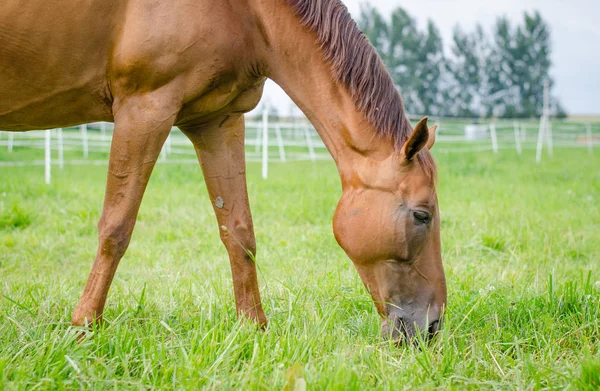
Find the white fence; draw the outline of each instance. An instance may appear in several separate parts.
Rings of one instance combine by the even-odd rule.
[[[544,148],[551,157],[554,147],[567,148],[585,148],[591,154],[600,143],[600,124],[553,121],[543,121],[501,120],[492,121],[465,119],[440,119],[430,118],[430,124],[438,123],[435,153],[444,153],[470,151],[489,151],[496,154],[505,149],[514,149],[519,156],[527,149],[536,149],[536,159],[540,163]],[[25,132],[0,132],[0,146],[10,153],[16,148],[44,149],[43,160],[0,160],[0,166],[44,165],[46,184],[51,181],[51,167],[55,165],[61,168],[66,164],[106,164],[113,131],[113,123],[94,123],[72,128]],[[248,161],[262,162],[263,177],[267,179],[269,162],[278,161],[309,160],[313,161],[330,158],[321,139],[306,119],[271,121],[265,111],[261,120],[246,120],[246,156]],[[189,140],[174,127],[164,146],[158,163],[196,163],[195,153]],[[65,159],[66,150],[69,158]]]

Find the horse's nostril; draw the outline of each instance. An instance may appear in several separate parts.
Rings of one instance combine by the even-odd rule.
[[[437,320],[433,322],[429,325],[429,332],[430,334],[434,334],[439,331],[439,320]]]

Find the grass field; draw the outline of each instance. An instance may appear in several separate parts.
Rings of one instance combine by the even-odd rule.
[[[261,289],[270,326],[264,333],[236,320],[228,260],[219,235],[198,165],[157,165],[142,206],[132,243],[119,268],[106,307],[104,326],[79,344],[76,340],[77,330],[69,326],[70,314],[83,288],[96,250],[96,226],[102,202],[105,174],[104,166],[68,166],[62,171],[54,169],[52,186],[43,185],[43,167],[1,167],[0,179],[0,390],[44,389],[265,389],[308,390],[485,389],[599,389],[600,381],[600,151],[589,157],[585,149],[556,150],[554,157],[536,166],[533,151],[525,151],[521,158],[508,149],[495,156],[489,153],[438,154],[443,253],[449,292],[446,327],[428,348],[396,347],[380,340],[379,318],[352,265],[332,238],[331,219],[341,189],[333,162],[272,164],[268,181],[261,180],[259,164],[248,165],[249,189],[257,237]],[[18,149],[9,157],[3,149],[0,160],[41,159],[43,152]]]

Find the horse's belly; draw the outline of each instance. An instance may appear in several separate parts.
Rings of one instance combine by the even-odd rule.
[[[101,101],[101,95],[86,88],[76,88],[63,91],[58,91],[45,95],[41,95],[36,99],[18,99],[18,97],[11,101],[4,100],[0,106],[0,130],[22,131],[63,127],[92,122],[113,120],[110,103]]]
[[[79,123],[110,119],[109,94],[106,79],[106,72],[111,36],[111,26],[116,14],[116,3],[97,0],[68,0],[60,1],[38,0],[3,0],[0,9],[0,129],[11,130],[25,130],[63,126]]]

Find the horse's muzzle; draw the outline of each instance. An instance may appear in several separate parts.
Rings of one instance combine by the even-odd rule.
[[[432,339],[441,327],[441,320],[439,317],[418,319],[404,315],[392,313],[387,320],[384,320],[382,326],[382,335],[384,339],[391,340],[398,345],[405,343],[418,343],[422,341],[426,342]]]

